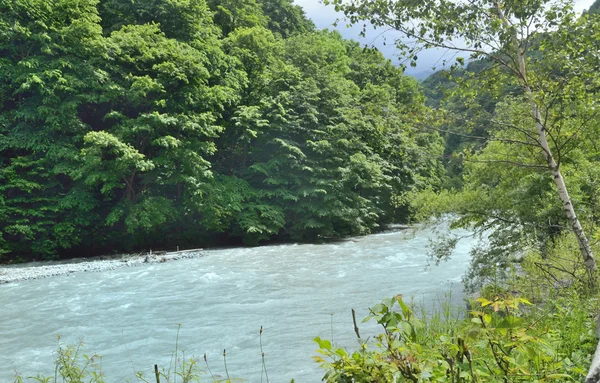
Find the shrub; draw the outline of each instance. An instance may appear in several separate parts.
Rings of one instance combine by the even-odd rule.
[[[580,381],[585,377],[594,345],[594,336],[589,330],[591,323],[588,313],[577,299],[549,302],[542,307],[535,307],[525,298],[508,295],[498,295],[490,299],[482,297],[476,300],[476,308],[462,321],[441,321],[415,314],[414,310],[399,295],[393,298],[386,299],[371,309],[371,314],[364,320],[375,320],[383,327],[383,332],[371,343],[362,341],[359,349],[353,352],[333,347],[330,341],[319,338],[315,339],[319,346],[319,356],[313,357],[326,371],[323,381],[328,382],[353,382],[357,383],[378,382],[526,382],[559,381]]]

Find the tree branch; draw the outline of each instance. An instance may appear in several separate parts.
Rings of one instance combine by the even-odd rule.
[[[499,142],[517,144],[536,147],[539,147],[539,144],[534,142],[530,142],[518,140],[498,138],[475,136],[455,132],[448,130],[431,127],[426,127],[424,125],[422,129],[435,131],[452,135],[465,138],[475,139],[487,142]]]
[[[538,138],[533,135],[527,130],[522,128],[517,125],[492,119],[491,122],[495,124],[509,128],[518,131],[523,134],[534,142],[536,142],[538,146],[542,149],[543,149],[540,142],[539,142]]]
[[[548,170],[547,166],[520,163],[515,161],[505,160],[479,160],[465,159],[466,162],[481,163],[499,163],[520,167],[525,168],[529,168],[543,170]]]

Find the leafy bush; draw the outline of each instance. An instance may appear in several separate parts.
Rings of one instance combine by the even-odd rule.
[[[60,344],[56,354],[56,358],[55,373],[53,377],[45,377],[39,374],[34,377],[29,377],[29,379],[37,382],[44,383],[105,383],[104,377],[101,371],[101,356],[94,354],[90,356],[83,352],[83,341],[76,345],[64,345]],[[23,376],[17,375],[15,379],[15,383],[20,383],[24,382]]]
[[[316,338],[321,356],[313,357],[327,371],[323,379],[327,382],[505,382],[579,381],[585,377],[594,345],[591,320],[581,300],[574,297],[570,300],[548,302],[542,307],[533,306],[526,298],[508,295],[499,295],[489,298],[480,297],[474,302],[475,308],[465,319],[459,321],[443,320],[418,315],[399,295],[393,298],[386,299],[371,309],[371,313],[365,320],[376,320],[384,329],[373,344],[360,340],[360,348],[352,353],[335,347],[327,340]]]

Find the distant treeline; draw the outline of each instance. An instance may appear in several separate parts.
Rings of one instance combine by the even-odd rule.
[[[343,39],[337,32],[317,31],[293,0],[53,0],[8,0],[0,2],[0,258],[50,258],[107,252],[197,246],[222,242],[255,244],[270,240],[310,241],[371,232],[388,223],[408,220],[407,193],[439,184],[444,172],[439,159],[445,146],[439,136],[420,128],[429,113],[418,85],[377,52]]]

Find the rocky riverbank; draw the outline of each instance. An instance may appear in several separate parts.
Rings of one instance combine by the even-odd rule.
[[[100,272],[125,267],[132,267],[147,264],[152,264],[191,258],[200,257],[204,255],[202,248],[189,250],[170,252],[160,252],[140,254],[131,254],[115,256],[101,256],[97,257],[58,261],[35,262],[23,264],[0,266],[0,284],[65,275],[78,272]]]

